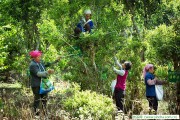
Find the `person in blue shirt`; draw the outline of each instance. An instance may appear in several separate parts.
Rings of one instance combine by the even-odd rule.
[[[92,20],[91,19],[91,10],[88,9],[84,11],[84,16],[77,25],[77,26],[74,31],[75,38],[79,38],[80,33],[83,33],[81,32],[86,33],[91,33],[94,25]]]
[[[143,77],[145,81],[146,89],[146,96],[149,103],[149,107],[150,107],[149,111],[150,115],[153,108],[155,112],[156,115],[157,113],[158,105],[158,101],[156,97],[155,86],[156,85],[161,85],[166,83],[165,81],[161,81],[157,79],[159,78],[155,77],[154,72],[155,72],[154,65],[152,64],[148,64],[144,67],[143,72]]]

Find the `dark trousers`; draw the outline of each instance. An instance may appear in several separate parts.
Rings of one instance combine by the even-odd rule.
[[[147,96],[147,99],[149,103],[149,106],[152,110],[153,108],[156,112],[158,107],[158,102],[156,96]]]
[[[120,89],[116,89],[115,87],[114,96],[115,94],[114,98],[115,96],[116,105],[118,109],[119,110],[120,110],[124,111],[123,106],[124,99],[125,91]]]
[[[38,112],[37,109],[39,107],[40,101],[42,102],[42,106],[44,114],[46,112],[46,108],[47,98],[47,94],[39,94],[40,87],[32,87],[32,89],[34,96],[34,102],[33,106],[34,108],[34,112],[37,113]]]

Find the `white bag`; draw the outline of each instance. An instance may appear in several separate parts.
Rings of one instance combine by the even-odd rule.
[[[155,89],[156,95],[157,100],[159,101],[163,99],[163,86],[161,85],[155,85]]]
[[[116,79],[112,81],[111,85],[112,93],[114,93],[115,85],[116,87],[117,80]]]

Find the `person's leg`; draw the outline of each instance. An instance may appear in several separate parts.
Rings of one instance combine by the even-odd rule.
[[[124,95],[124,91],[122,90],[115,89],[115,95],[116,105],[118,109],[118,111],[121,110],[123,111],[125,109],[123,109]]]
[[[149,108],[150,106],[149,114],[153,113],[152,112],[152,109],[156,110],[155,111],[155,115],[157,113],[158,103],[157,99],[155,98],[157,97],[151,96],[147,96],[147,100],[149,101]]]
[[[157,114],[158,105],[158,101],[156,97],[154,97],[153,104],[153,109],[155,110],[155,114]]]
[[[41,94],[42,107],[43,111],[44,114],[47,115],[47,107],[46,109],[47,105],[47,99],[48,95],[46,94]]]
[[[84,26],[85,32],[89,32],[90,34],[91,28],[89,24],[87,24]]]
[[[149,114],[151,114],[153,106],[153,104],[152,97],[148,96],[147,95],[147,99],[149,103]]]
[[[34,101],[33,105],[34,111],[36,115],[39,115],[39,111],[37,111],[37,110],[39,106],[40,100],[39,89],[41,88],[37,87],[32,87],[32,89],[34,97]]]

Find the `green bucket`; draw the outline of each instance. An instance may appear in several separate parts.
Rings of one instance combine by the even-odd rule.
[[[180,71],[168,71],[168,81],[171,82],[180,82]]]

